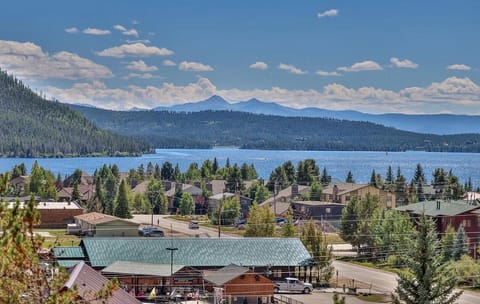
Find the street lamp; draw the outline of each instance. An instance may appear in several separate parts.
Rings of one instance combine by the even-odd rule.
[[[173,255],[174,251],[178,250],[178,248],[174,247],[167,247],[166,250],[170,251],[171,256],[171,260],[170,267],[171,265],[171,270],[170,275],[171,273],[170,284],[170,297],[172,297],[172,293],[173,287],[172,289],[173,283]]]

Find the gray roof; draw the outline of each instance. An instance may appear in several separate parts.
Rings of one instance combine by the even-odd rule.
[[[399,207],[395,208],[400,211],[409,212],[415,214],[420,214],[424,212],[426,215],[434,217],[443,215],[444,216],[452,216],[461,214],[475,210],[480,209],[480,205],[476,204],[468,203],[465,201],[440,201],[439,208],[438,210],[437,206],[437,201],[425,201],[417,203]]]
[[[249,269],[244,267],[239,266],[234,264],[231,264],[216,271],[211,273],[204,276],[205,280],[206,280],[212,283],[217,286],[221,286],[228,282],[249,271]]]
[[[84,238],[80,244],[84,248],[92,267],[106,267],[117,261],[124,261],[159,264],[170,264],[170,252],[166,249],[172,246],[179,249],[173,252],[173,263],[195,267],[214,267],[225,266],[233,263],[238,265],[251,266],[263,266],[267,265],[282,266],[296,266],[311,257],[299,238],[188,238],[170,239],[166,238]]]
[[[171,275],[171,270],[173,274],[177,272],[185,266],[181,265],[160,264],[144,263],[133,262],[123,261],[118,261],[100,271],[105,274],[114,274],[137,275],[151,276],[168,277]]]
[[[69,280],[65,283],[65,287],[69,289],[75,288],[78,292],[78,296],[90,303],[97,304],[103,303],[118,304],[141,304],[141,302],[137,300],[132,296],[121,288],[116,288],[106,300],[96,300],[96,293],[102,289],[109,280],[103,276],[92,268],[87,265],[83,262],[79,262],[73,269],[70,274]]]

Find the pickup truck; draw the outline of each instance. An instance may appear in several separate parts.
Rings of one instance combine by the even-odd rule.
[[[296,278],[287,278],[283,281],[279,282],[275,282],[274,288],[274,292],[277,293],[280,291],[293,292],[301,292],[307,294],[312,292],[313,288],[312,284],[303,282]]]

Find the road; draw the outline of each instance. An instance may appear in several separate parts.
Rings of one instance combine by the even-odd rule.
[[[218,230],[213,228],[205,227],[200,224],[200,229],[188,229],[188,222],[173,220],[175,219],[168,218],[168,215],[154,215],[153,224],[160,227],[167,233],[171,230],[178,234],[181,234],[187,237],[218,237]],[[132,221],[141,224],[150,225],[152,221],[152,215],[133,215]],[[238,235],[230,234],[221,232],[221,238],[233,238],[238,237]]]
[[[396,275],[388,272],[348,263],[338,261],[334,261],[333,264],[335,268],[339,272],[339,276],[354,279],[358,282],[359,281],[368,285],[372,283],[372,289],[386,293],[391,292],[397,287]],[[457,302],[458,304],[476,304],[480,303],[480,294],[467,291],[465,291]]]

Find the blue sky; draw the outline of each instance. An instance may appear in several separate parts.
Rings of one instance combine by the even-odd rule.
[[[63,102],[88,104],[111,109],[147,108],[203,100],[216,93],[231,102],[256,98],[298,108],[313,106],[339,110],[348,109],[374,113],[394,112],[480,114],[480,42],[478,38],[480,1],[197,1],[88,1],[15,1],[3,3],[0,13],[0,67],[22,79],[32,87]]]

